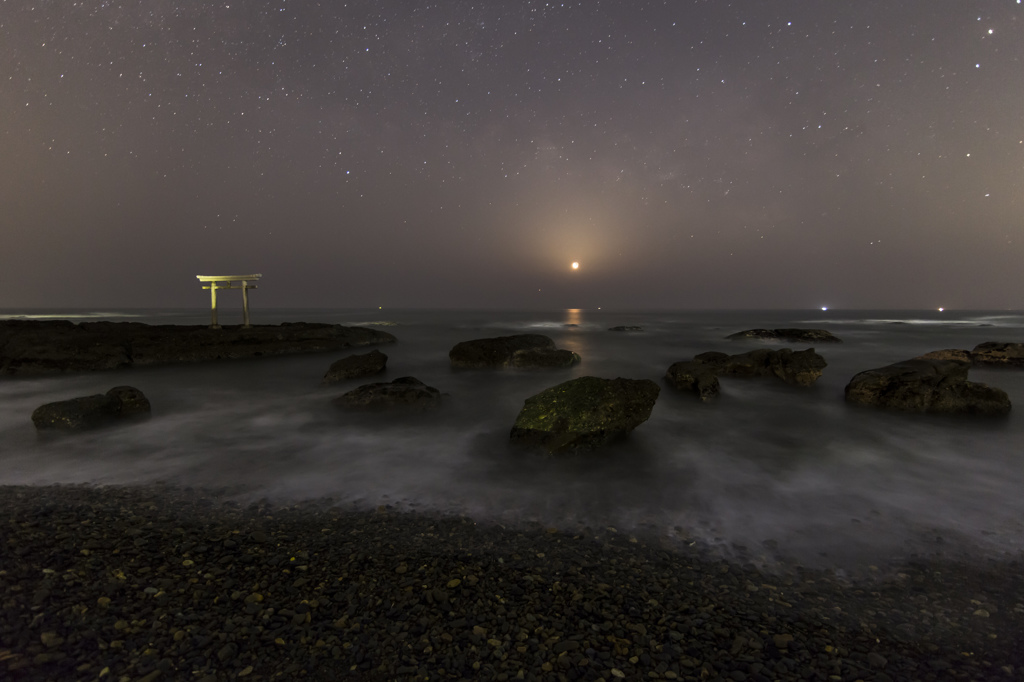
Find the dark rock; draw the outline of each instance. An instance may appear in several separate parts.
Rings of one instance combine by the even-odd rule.
[[[569,367],[582,361],[580,356],[574,352],[564,349],[542,348],[516,350],[513,354],[511,361],[511,366],[519,368],[560,368]]]
[[[774,376],[792,385],[810,386],[822,375],[822,369],[828,365],[824,359],[811,348],[804,351],[759,349],[742,354],[733,355],[717,352],[708,352],[695,356],[693,360],[711,367],[718,376],[757,377],[767,377]]]
[[[845,388],[846,400],[852,403],[902,411],[929,413],[955,413],[985,415],[1004,415],[1010,412],[1011,404],[1006,393],[999,389],[967,380],[970,365],[964,361],[933,359],[920,357],[856,374]]]
[[[149,401],[139,390],[129,386],[118,386],[105,393],[45,404],[36,409],[32,415],[32,421],[38,430],[78,430],[99,427],[120,419],[145,417],[149,416],[151,409]]]
[[[438,389],[428,386],[413,377],[401,377],[389,383],[377,383],[361,386],[340,396],[332,401],[336,406],[348,409],[379,410],[396,408],[424,410],[438,407],[441,402],[441,395]]]
[[[630,326],[623,325],[610,328],[609,327],[609,331],[622,332],[635,332],[643,331],[643,328],[640,326]]]
[[[660,390],[654,381],[618,378],[613,380],[587,376],[562,383],[527,399],[511,431],[510,438],[515,442],[541,446],[553,453],[592,449],[625,435],[649,418]]]
[[[250,327],[228,326],[218,330],[196,325],[149,325],[133,322],[89,322],[74,324],[67,321],[0,320],[0,375],[32,375],[115,369],[125,367],[259,357],[311,352],[334,351],[352,347],[395,342],[395,337],[385,332],[365,328],[326,324],[290,323]]]
[[[744,339],[778,340],[796,343],[842,343],[840,339],[827,330],[815,329],[804,329],[791,328],[787,329],[753,329],[740,332],[725,337],[733,340]]]
[[[1024,343],[1013,343],[987,342],[978,345],[971,352],[973,362],[977,365],[988,365],[1012,367],[1024,367]]]
[[[720,386],[718,378],[713,368],[707,364],[694,361],[675,362],[667,371],[666,378],[675,388],[696,393],[702,401],[706,402],[718,396],[720,391]]]
[[[957,349],[946,349],[928,352],[914,359],[937,360],[942,360],[959,362],[969,366],[973,362],[971,353],[969,351]]]
[[[546,336],[537,334],[524,334],[504,337],[479,339],[457,343],[449,353],[451,365],[456,368],[496,368],[513,366],[520,367],[565,367],[579,361],[579,356],[569,351],[558,351],[552,339]],[[571,357],[564,354],[571,353]]]
[[[322,381],[322,385],[330,385],[344,380],[377,374],[385,370],[388,356],[375,349],[369,353],[360,355],[352,355],[335,362],[330,366]]]

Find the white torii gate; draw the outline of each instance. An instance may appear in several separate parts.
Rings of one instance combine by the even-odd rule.
[[[241,289],[243,298],[243,315],[244,321],[243,328],[251,328],[248,305],[248,290],[257,288],[256,284],[249,282],[255,282],[262,278],[262,274],[250,274],[248,275],[237,275],[217,276],[197,275],[198,281],[208,283],[202,287],[211,291],[211,301],[212,315],[210,329],[218,329],[222,327],[218,324],[217,307],[217,291],[227,289]]]

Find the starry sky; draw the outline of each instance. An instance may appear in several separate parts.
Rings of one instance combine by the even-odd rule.
[[[565,2],[207,0],[0,0],[0,307],[202,307],[209,304],[194,275],[263,273],[254,307],[613,308],[1021,308],[1024,279],[1024,8],[1018,0],[788,1],[596,0]]]

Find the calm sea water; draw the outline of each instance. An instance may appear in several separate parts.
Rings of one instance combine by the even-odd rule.
[[[938,553],[990,556],[1024,551],[1024,371],[973,369],[970,378],[1005,389],[1016,407],[1007,420],[990,420],[895,414],[846,406],[842,388],[855,373],[942,348],[970,348],[983,341],[1024,341],[1024,315],[1018,313],[766,311],[639,313],[580,310],[534,313],[443,311],[256,310],[254,322],[308,321],[353,324],[390,321],[399,343],[381,348],[390,357],[385,379],[412,375],[448,394],[443,409],[428,416],[350,416],[334,410],[329,399],[369,380],[319,387],[321,376],[341,353],[0,381],[0,484],[92,483],[97,484],[165,483],[241,490],[240,499],[267,498],[279,502],[331,497],[338,503],[454,512],[501,523],[540,522],[570,531],[586,527],[659,535],[669,542],[701,542],[758,561],[782,560],[843,568]],[[846,343],[818,348],[829,364],[814,388],[793,388],[775,380],[723,379],[721,399],[706,405],[665,385],[651,418],[627,439],[592,455],[550,460],[508,445],[508,432],[526,397],[576,376],[647,378],[660,382],[669,364],[708,350],[744,352],[763,342],[724,340],[725,335],[752,327],[828,328]],[[153,418],[147,422],[59,438],[38,438],[29,416],[42,403],[101,392],[121,383],[138,387],[152,400]],[[581,366],[559,371],[451,371],[446,353],[459,340],[526,332],[544,333],[583,357]],[[206,311],[98,311],[56,317],[135,320],[152,323],[207,323]],[[612,333],[613,325],[640,325],[643,333]]]

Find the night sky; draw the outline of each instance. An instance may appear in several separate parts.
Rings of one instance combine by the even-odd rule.
[[[608,2],[369,2],[141,0],[137,1],[1,0],[0,10],[0,307],[199,307],[209,304],[194,275],[262,273],[257,307],[740,308],[1020,308],[1024,290],[1024,9],[1019,1]]]

